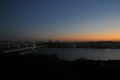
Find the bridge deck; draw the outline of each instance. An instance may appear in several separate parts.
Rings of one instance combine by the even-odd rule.
[[[34,49],[34,47],[26,47],[24,48],[18,49],[6,51],[2,52],[3,53],[9,53],[22,51],[28,50],[32,49],[30,50]],[[36,46],[35,48],[42,48],[47,46]]]

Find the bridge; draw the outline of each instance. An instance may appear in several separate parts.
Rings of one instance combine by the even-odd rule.
[[[33,50],[37,48],[43,48],[47,46],[48,45],[41,46],[37,46],[33,45],[33,47],[27,47],[18,49],[6,51],[2,52],[3,53],[7,53],[18,52],[28,50]]]

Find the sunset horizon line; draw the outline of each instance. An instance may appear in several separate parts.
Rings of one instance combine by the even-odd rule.
[[[76,40],[78,41],[74,40],[60,40],[50,39],[52,43],[53,42],[120,42],[120,40]],[[29,41],[42,42],[49,42],[49,38],[48,40],[0,40],[1,41]]]

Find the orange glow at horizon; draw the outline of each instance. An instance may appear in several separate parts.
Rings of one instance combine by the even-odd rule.
[[[71,35],[73,36],[62,36],[54,38],[55,39],[63,41],[120,41],[120,34],[115,35],[113,34],[106,35],[108,34],[104,35],[82,35],[78,36],[80,35],[75,36]]]

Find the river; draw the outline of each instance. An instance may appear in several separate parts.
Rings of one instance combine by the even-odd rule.
[[[41,49],[37,49],[32,52],[35,54],[54,54],[58,56],[59,58],[67,60],[74,60],[80,58],[90,59],[97,60],[110,60],[108,59],[115,60],[120,60],[120,49],[94,49],[88,48],[90,49],[82,48],[39,48]]]

